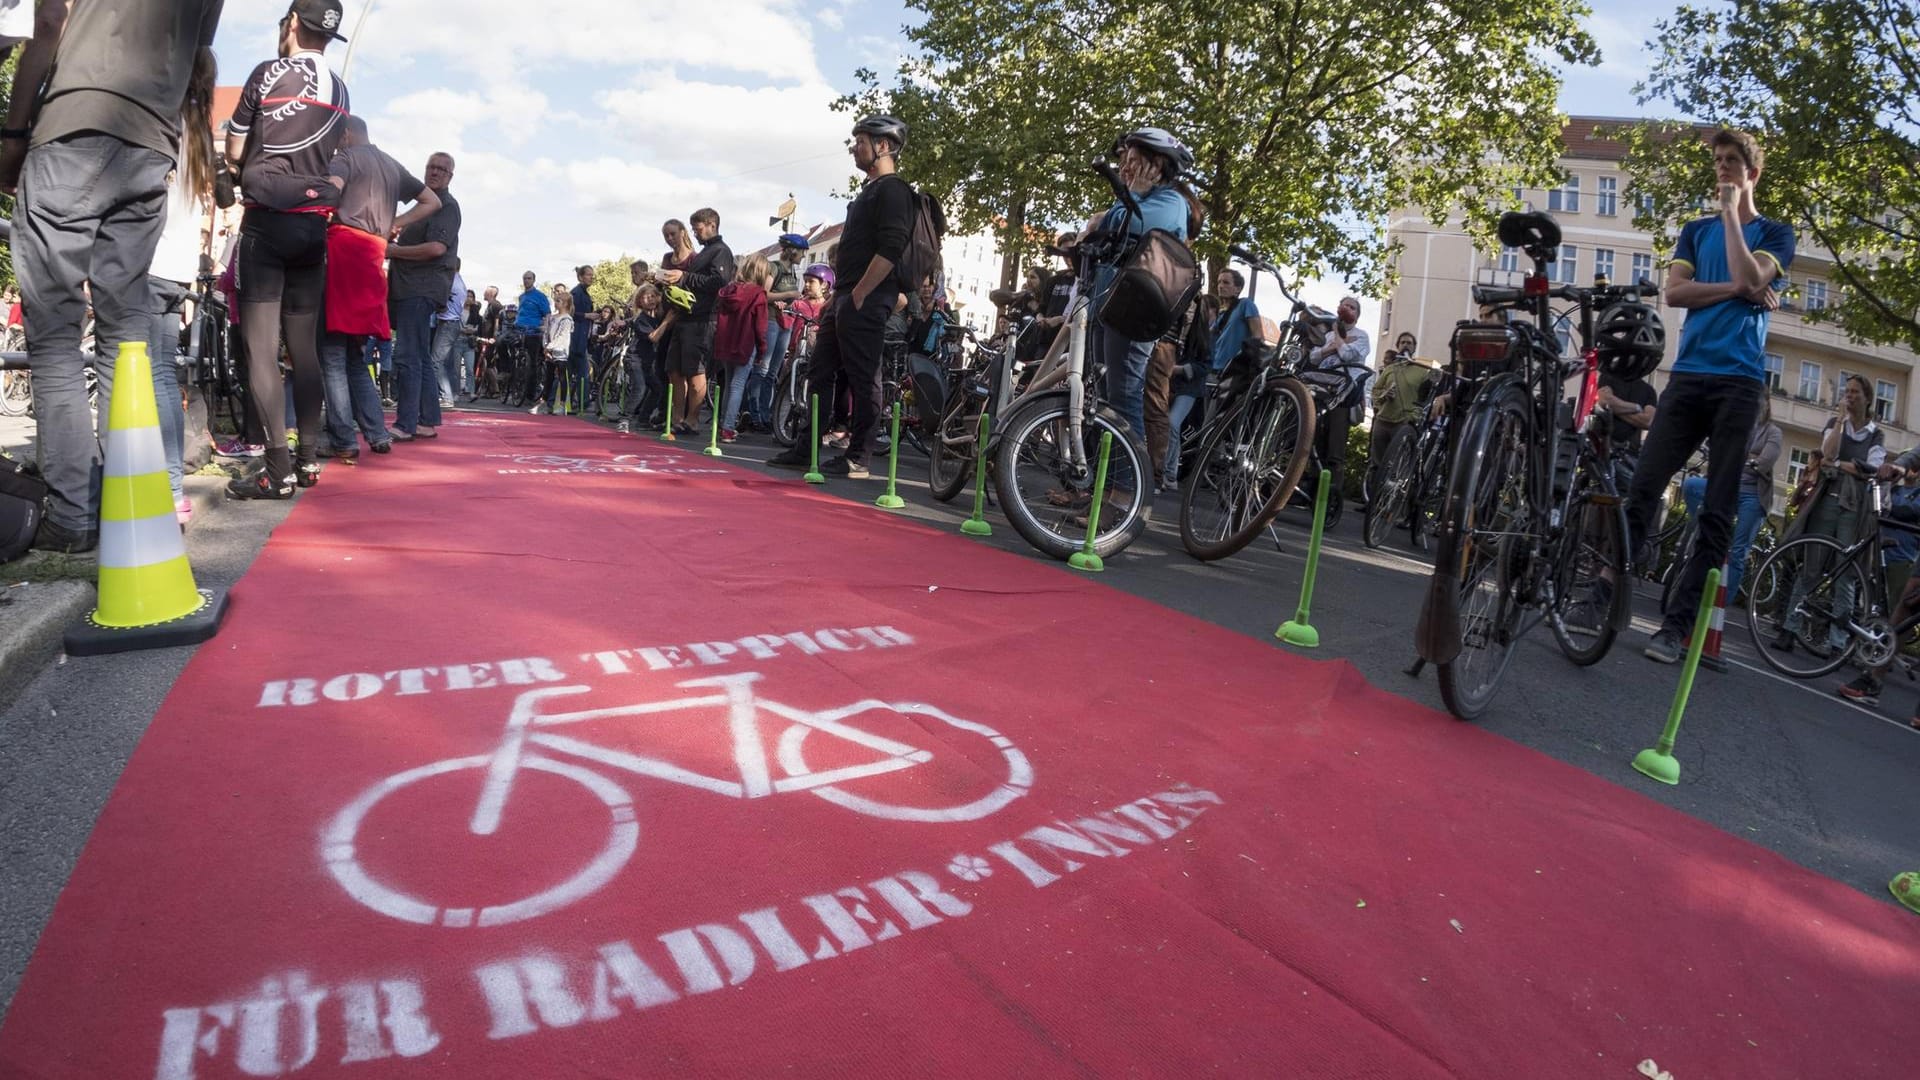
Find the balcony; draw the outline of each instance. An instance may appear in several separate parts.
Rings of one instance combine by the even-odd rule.
[[[1814,323],[1807,320],[1804,310],[1796,304],[1783,306],[1773,314],[1769,329],[1769,349],[1777,348],[1774,339],[1776,335],[1794,342],[1824,348],[1845,356],[1859,357],[1900,370],[1912,369],[1920,359],[1911,351],[1900,346],[1856,343],[1849,340],[1843,331],[1831,323]]]
[[[1803,398],[1785,388],[1771,390],[1772,421],[1785,429],[1792,429],[1811,434],[1819,434],[1833,415],[1833,406],[1830,399],[1814,400]],[[1887,432],[1888,452],[1896,452],[1920,442],[1920,437],[1897,420],[1892,421],[1876,420],[1880,427]]]

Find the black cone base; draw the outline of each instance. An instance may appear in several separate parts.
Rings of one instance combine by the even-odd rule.
[[[97,625],[89,613],[67,630],[64,641],[66,654],[73,656],[90,656],[129,651],[199,644],[213,637],[218,630],[226,612],[228,599],[225,591],[199,589],[204,602],[195,611],[172,621],[133,628],[114,628]]]

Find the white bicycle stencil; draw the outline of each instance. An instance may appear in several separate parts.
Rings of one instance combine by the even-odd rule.
[[[540,711],[548,700],[591,691],[583,685],[526,690],[516,698],[501,741],[493,753],[439,761],[390,776],[363,792],[333,818],[322,835],[321,854],[331,873],[354,899],[383,914],[406,922],[454,927],[502,925],[550,913],[592,894],[620,872],[637,847],[640,828],[629,792],[590,764],[746,800],[803,791],[848,810],[882,819],[931,823],[975,820],[996,812],[1031,789],[1034,773],[1025,755],[998,731],[923,703],[889,703],[871,699],[815,713],[756,696],[758,673],[744,672],[677,683],[690,697],[561,713]],[[529,769],[570,780],[586,788],[606,809],[609,836],[591,861],[563,881],[524,898],[485,906],[444,905],[405,893],[368,872],[360,860],[361,829],[371,811],[386,797],[418,783],[468,770],[484,770],[479,798],[467,826],[474,837],[492,836],[498,830],[520,772]],[[997,750],[1006,770],[1002,780],[996,768],[985,782],[994,785],[984,796],[958,806],[911,807],[846,790],[845,784],[925,765],[935,753],[848,724],[848,718],[875,709],[928,718],[959,732],[984,738]],[[555,733],[552,728],[589,721],[658,716],[717,706],[725,709],[737,776],[711,776],[665,761]],[[880,756],[815,772],[802,755],[807,738],[818,732]],[[763,715],[785,721],[770,759],[760,723]],[[981,766],[968,759],[965,768],[972,772]]]

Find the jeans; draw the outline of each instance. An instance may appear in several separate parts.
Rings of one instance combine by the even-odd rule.
[[[171,491],[177,504],[185,496],[182,481],[183,467],[185,417],[178,381],[177,358],[179,354],[181,327],[180,317],[188,289],[186,284],[151,276],[150,282],[153,298],[153,326],[150,353],[154,390]]]
[[[1147,438],[1144,401],[1147,371],[1155,342],[1135,342],[1110,328],[1102,326],[1099,330],[1098,345],[1105,363],[1105,402],[1126,419],[1135,436],[1144,443]]]
[[[389,374],[392,370],[393,339],[366,338],[364,351],[375,370],[376,376]]]
[[[329,333],[323,337],[320,354],[327,404],[327,429],[332,448],[338,452],[358,449],[358,435],[364,434],[370,446],[392,441],[382,413],[380,394],[366,363],[366,339],[360,336]]]
[[[461,333],[454,344],[453,356],[454,370],[453,400],[457,400],[461,394],[472,395],[476,389],[474,377],[477,352],[474,338]]]
[[[779,375],[790,344],[792,330],[782,325],[779,315],[770,315],[767,336],[767,345],[756,356],[746,382],[746,411],[750,419],[762,426],[771,426],[774,399]]]
[[[567,360],[567,372],[569,380],[568,398],[573,412],[577,414],[585,413],[590,389],[591,366],[588,352],[584,346],[575,346],[570,350]]]
[[[724,371],[726,383],[723,412],[720,425],[724,431],[736,431],[742,403],[745,398],[753,369],[749,364],[733,365],[720,364],[716,366]]]
[[[394,431],[412,436],[419,426],[437,426],[442,422],[432,345],[434,316],[438,306],[432,298],[412,297],[389,301],[394,336],[393,356],[396,411]]]
[[[1742,486],[1733,538],[1727,557],[1726,595],[1730,602],[1736,597],[1744,574],[1746,560],[1760,528],[1767,519],[1766,507],[1760,496]],[[1704,477],[1688,477],[1682,484],[1683,498],[1689,514],[1698,515],[1708,483]]]
[[[1691,625],[1702,594],[1708,569],[1720,566],[1729,553],[1747,443],[1765,391],[1760,381],[1736,377],[1674,372],[1660,399],[1653,427],[1647,432],[1627,499],[1628,552],[1638,552],[1671,478],[1704,441],[1710,450],[1703,510],[1698,519],[1698,540],[1664,613],[1664,628],[1685,634]]]
[[[97,373],[101,403],[110,402],[117,348],[124,342],[148,342],[151,336],[151,299],[147,275],[163,224],[170,156],[101,134],[83,134],[31,148],[22,170],[11,246],[24,306],[42,472],[50,491],[47,521],[77,533],[93,534],[99,509],[101,443],[110,410],[101,407],[97,419],[88,403],[80,341],[87,301],[81,286],[90,281],[96,321]]]
[[[456,320],[441,319],[435,316],[431,344],[432,355],[439,396],[438,401],[442,403],[452,403],[459,388],[459,377],[457,351],[460,323]]]
[[[1179,474],[1179,462],[1181,451],[1181,432],[1188,417],[1200,403],[1200,396],[1196,393],[1187,393],[1174,397],[1169,407],[1168,422],[1168,443],[1162,470],[1162,482],[1167,483],[1177,482]]]

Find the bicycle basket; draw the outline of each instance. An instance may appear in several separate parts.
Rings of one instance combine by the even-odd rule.
[[[1508,324],[1463,321],[1457,324],[1450,346],[1452,372],[1463,381],[1476,381],[1519,368],[1524,362],[1526,345]]]

